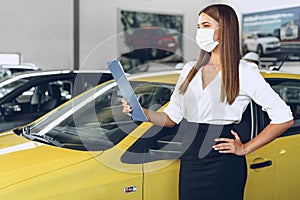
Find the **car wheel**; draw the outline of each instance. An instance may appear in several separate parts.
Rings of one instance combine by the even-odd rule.
[[[262,45],[258,45],[257,49],[257,53],[261,56],[264,54]]]

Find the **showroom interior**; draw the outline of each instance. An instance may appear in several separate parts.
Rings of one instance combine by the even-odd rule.
[[[169,128],[150,123],[150,113],[155,110],[161,111],[169,105],[184,66],[190,67],[190,61],[196,61],[199,55],[199,47],[196,42],[197,24],[200,10],[211,4],[229,4],[239,17],[240,49],[242,63],[254,58],[260,72],[253,63],[245,65],[250,72],[242,87],[251,89],[256,99],[245,93],[236,95],[246,102],[237,108],[240,121],[234,121],[234,127],[241,137],[231,139],[245,144],[260,135],[271,122],[273,116],[269,116],[268,109],[275,109],[276,99],[287,111],[293,123],[272,141],[259,149],[245,154],[248,173],[244,196],[244,200],[299,200],[300,172],[300,23],[300,0],[108,0],[0,0],[1,11],[0,16],[0,112],[0,200],[70,200],[93,199],[110,200],[178,200],[180,159],[184,152],[182,139],[186,129],[193,134],[195,129],[183,120],[177,124],[173,120]],[[131,95],[126,97],[139,113],[126,112],[122,88]],[[260,106],[268,94],[272,94],[272,108]],[[112,64],[119,67],[118,60],[124,69],[117,72],[121,77],[112,76]],[[210,152],[223,130],[210,129],[220,134],[209,147]],[[183,99],[187,105],[203,98]],[[221,78],[221,70],[214,68],[215,77]],[[267,93],[263,93],[259,83],[265,84]],[[224,117],[227,111],[221,107],[220,116]],[[276,116],[283,115],[278,108]],[[250,79],[254,74],[257,80]],[[204,84],[201,76],[199,83]],[[190,112],[195,114],[191,105]]]
[[[219,1],[203,0],[199,1],[193,0],[186,2],[179,0],[174,1],[168,0],[163,1],[153,0],[125,0],[127,1],[114,0],[103,3],[102,1],[94,0],[83,1],[77,0],[66,0],[62,1],[58,0],[41,0],[43,1],[31,0],[24,1],[16,0],[1,0],[2,8],[0,22],[2,28],[0,41],[1,45],[0,50],[1,53],[18,53],[21,58],[20,63],[32,63],[43,69],[102,69],[106,68],[105,61],[120,57],[123,50],[119,39],[123,33],[121,25],[121,11],[139,12],[149,14],[179,16],[182,22],[180,28],[182,41],[181,50],[178,54],[183,57],[183,62],[196,59],[198,48],[195,42],[196,26],[198,13],[200,9],[209,4],[214,3],[224,3],[232,6],[238,14],[242,33],[242,19],[244,14],[253,13],[296,7],[300,5],[298,1],[287,1],[283,3],[279,0],[269,1],[249,1],[229,0]],[[166,63],[166,60],[151,60],[151,62],[160,63]],[[176,65],[176,59],[175,59],[171,65]]]

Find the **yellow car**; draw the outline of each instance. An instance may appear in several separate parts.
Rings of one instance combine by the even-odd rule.
[[[84,199],[123,200],[178,200],[178,177],[180,162],[180,141],[182,134],[190,127],[185,127],[184,121],[180,124],[172,128],[163,128],[155,126],[147,122],[135,122],[122,112],[121,99],[116,83],[111,81],[96,87],[84,93],[47,114],[27,126],[16,129],[12,132],[5,132],[0,134],[0,199],[6,200],[65,199],[80,200]],[[300,104],[300,75],[287,74],[280,72],[271,72],[267,71],[261,73],[272,86],[291,107],[295,117],[295,124],[279,138],[257,151],[247,155],[248,175],[245,194],[245,200],[295,200],[300,199],[299,187],[300,183],[300,128],[299,124]],[[142,106],[155,110],[162,110],[168,102],[180,71],[142,74],[128,77]],[[252,101],[244,114],[242,122],[237,125],[242,141],[246,141],[256,136],[259,131],[265,127],[269,119],[259,106]]]

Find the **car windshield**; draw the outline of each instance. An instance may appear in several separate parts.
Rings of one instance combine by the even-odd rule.
[[[166,31],[165,33],[162,29],[155,29],[151,30],[152,33],[153,34],[157,35],[162,36],[166,35]]]
[[[265,37],[272,37],[274,36],[270,33],[259,33],[256,35],[260,38]]]
[[[5,95],[14,90],[25,84],[25,83],[29,81],[30,80],[23,79],[19,79],[11,82],[7,81],[6,80],[7,84],[3,84],[0,88],[0,98],[4,97]]]
[[[141,123],[132,121],[130,117],[122,113],[121,96],[115,83],[110,83],[91,90],[66,104],[59,109],[53,112],[36,124],[34,124],[31,128],[30,134],[45,135],[61,144],[62,148],[67,148],[79,150],[89,150],[93,151],[98,150],[105,150],[115,145],[140,124]],[[174,85],[163,84],[144,82],[130,82],[139,101],[144,108],[149,108],[153,110],[156,110],[169,101]]]

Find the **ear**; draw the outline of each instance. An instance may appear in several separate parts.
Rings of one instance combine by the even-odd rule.
[[[219,27],[217,27],[214,32],[214,36],[213,37],[214,41],[219,41],[221,37],[221,28]]]

